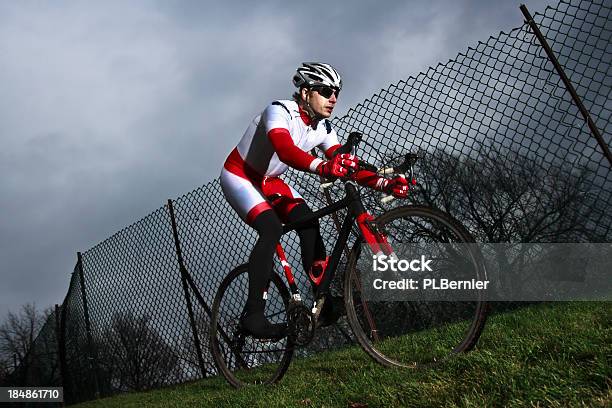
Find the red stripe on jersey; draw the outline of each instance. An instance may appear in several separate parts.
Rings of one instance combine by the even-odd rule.
[[[263,176],[261,175],[244,161],[235,147],[226,160],[224,164],[224,168],[230,172],[240,177],[251,181],[259,185],[263,179]]]
[[[311,172],[310,165],[316,158],[301,149],[295,145],[288,130],[283,128],[275,128],[268,131],[268,136],[280,160],[286,164],[301,171]]]
[[[268,202],[263,202],[255,206],[250,210],[249,211],[246,217],[246,220],[247,224],[252,225],[252,224],[257,217],[257,216],[263,212],[268,210],[272,210],[272,208]]]
[[[280,218],[284,223],[288,223],[288,216],[294,208],[305,201],[301,198],[294,198],[284,197],[277,201],[278,202],[273,203],[273,207]]]

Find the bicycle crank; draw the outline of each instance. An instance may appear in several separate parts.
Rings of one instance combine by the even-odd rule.
[[[296,346],[303,347],[309,344],[313,340],[315,329],[315,321],[314,317],[308,308],[302,302],[291,302],[288,308],[288,325],[289,335]]]

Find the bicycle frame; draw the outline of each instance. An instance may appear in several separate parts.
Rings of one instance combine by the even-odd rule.
[[[342,255],[342,250],[346,245],[354,222],[356,222],[366,243],[370,246],[373,254],[383,254],[389,256],[394,252],[384,233],[378,229],[377,225],[373,222],[374,218],[367,211],[363,205],[358,191],[353,181],[344,181],[346,194],[344,198],[312,213],[295,222],[284,225],[282,234],[298,229],[302,226],[343,209],[348,209],[330,257],[323,277],[318,286],[318,291],[323,294],[328,290]],[[284,273],[294,301],[301,301],[301,297],[290,266],[280,243],[278,243],[276,249],[277,254],[283,267]]]

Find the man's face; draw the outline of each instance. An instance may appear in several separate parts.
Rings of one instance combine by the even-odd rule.
[[[309,90],[304,90],[306,98],[314,112],[322,118],[326,118],[330,117],[337,102],[337,97],[338,91],[333,88],[326,87],[322,88],[316,88],[316,87]],[[322,96],[324,95],[329,95],[329,97]]]

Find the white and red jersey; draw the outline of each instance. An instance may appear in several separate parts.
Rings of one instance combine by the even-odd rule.
[[[323,120],[313,125],[308,116],[294,100],[273,101],[259,116],[255,117],[238,144],[227,158],[222,171],[220,181],[226,199],[243,219],[249,224],[262,211],[273,208],[281,215],[286,215],[295,205],[304,199],[290,186],[282,187],[282,181],[276,178],[290,167],[314,173],[322,160],[307,153],[315,147],[321,148],[328,159],[340,145],[335,131],[328,120]],[[276,206],[270,197],[282,196],[283,200],[275,200],[282,205]],[[273,189],[278,191],[263,191],[269,185],[275,185]]]
[[[261,114],[254,118],[235,149],[228,158],[224,167],[230,171],[237,170],[245,163],[260,176],[266,176],[275,177],[285,172],[290,166],[301,170],[314,172],[321,161],[307,153],[314,148],[320,146],[329,158],[331,148],[339,145],[337,134],[328,120],[320,121],[314,128],[307,114],[303,112],[295,101],[284,100],[272,102]],[[290,143],[294,146],[285,146]]]

